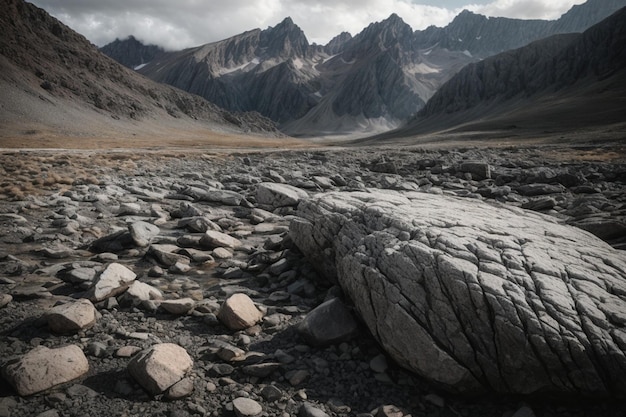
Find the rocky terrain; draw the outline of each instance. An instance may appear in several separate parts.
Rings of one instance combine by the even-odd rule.
[[[1,354],[0,416],[128,416],[132,415],[341,416],[618,416],[623,414],[624,319],[626,219],[626,158],[622,144],[602,146],[574,146],[330,149],[236,153],[101,151],[4,151],[0,156],[0,349]]]

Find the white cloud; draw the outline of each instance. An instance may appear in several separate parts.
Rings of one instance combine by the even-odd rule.
[[[496,0],[487,4],[472,4],[465,7],[469,10],[488,16],[494,16],[513,17],[521,19],[542,19],[551,20],[556,19],[569,10],[574,5],[583,3],[587,0],[552,0],[548,1],[542,0]]]
[[[310,42],[324,44],[337,34],[347,31],[355,35],[372,22],[384,20],[392,13],[397,14],[415,30],[425,28],[430,25],[445,26],[464,8],[491,16],[503,16],[525,18],[556,18],[576,3],[581,3],[585,0],[496,0],[486,4],[470,4],[461,8],[444,7],[445,1],[437,2],[443,6],[416,4],[410,0],[319,0],[314,2],[299,0],[259,0],[252,2],[248,0],[82,0],[31,0],[100,47],[116,39],[133,35],[145,43],[154,43],[169,49],[180,49],[216,41],[256,28],[264,29],[277,24],[289,15],[303,30]]]

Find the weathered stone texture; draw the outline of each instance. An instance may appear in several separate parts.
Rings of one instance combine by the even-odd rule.
[[[576,228],[561,225],[547,216],[514,208],[415,192],[400,193],[379,191],[323,194],[300,202],[298,212],[301,217],[292,221],[291,234],[294,242],[329,279],[339,283],[352,300],[370,330],[390,355],[399,363],[432,381],[455,391],[473,392],[488,389],[505,392],[528,393],[543,391],[625,396],[626,392],[626,262],[624,255],[588,233]]]

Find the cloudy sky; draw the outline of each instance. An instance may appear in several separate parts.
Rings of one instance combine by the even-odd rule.
[[[585,0],[315,0],[79,0],[29,0],[89,39],[94,44],[102,46],[118,38],[122,39],[132,35],[145,43],[154,43],[169,49],[180,49],[220,40],[254,28],[264,29],[277,24],[289,15],[304,32],[309,41],[325,45],[333,36],[345,31],[355,35],[370,23],[383,20],[395,12],[415,30],[425,28],[430,25],[445,26],[464,8],[488,16],[501,16],[528,19],[556,19],[574,5],[584,3]]]

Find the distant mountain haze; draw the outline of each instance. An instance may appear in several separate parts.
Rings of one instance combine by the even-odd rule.
[[[289,18],[265,30],[255,29],[221,41],[176,52],[158,53],[147,61],[147,51],[139,47],[134,39],[115,42],[102,48],[104,52],[152,79],[197,94],[218,105],[232,111],[255,111],[275,121],[283,132],[296,136],[379,133],[399,127],[414,117],[440,88],[466,65],[556,34],[575,32],[579,33],[626,5],[626,0],[590,0],[583,4],[575,6],[558,20],[553,21],[488,18],[465,10],[444,28],[430,27],[421,31],[414,31],[396,14],[383,21],[373,23],[353,37],[347,33],[342,33],[323,46],[310,44],[302,30]]]

